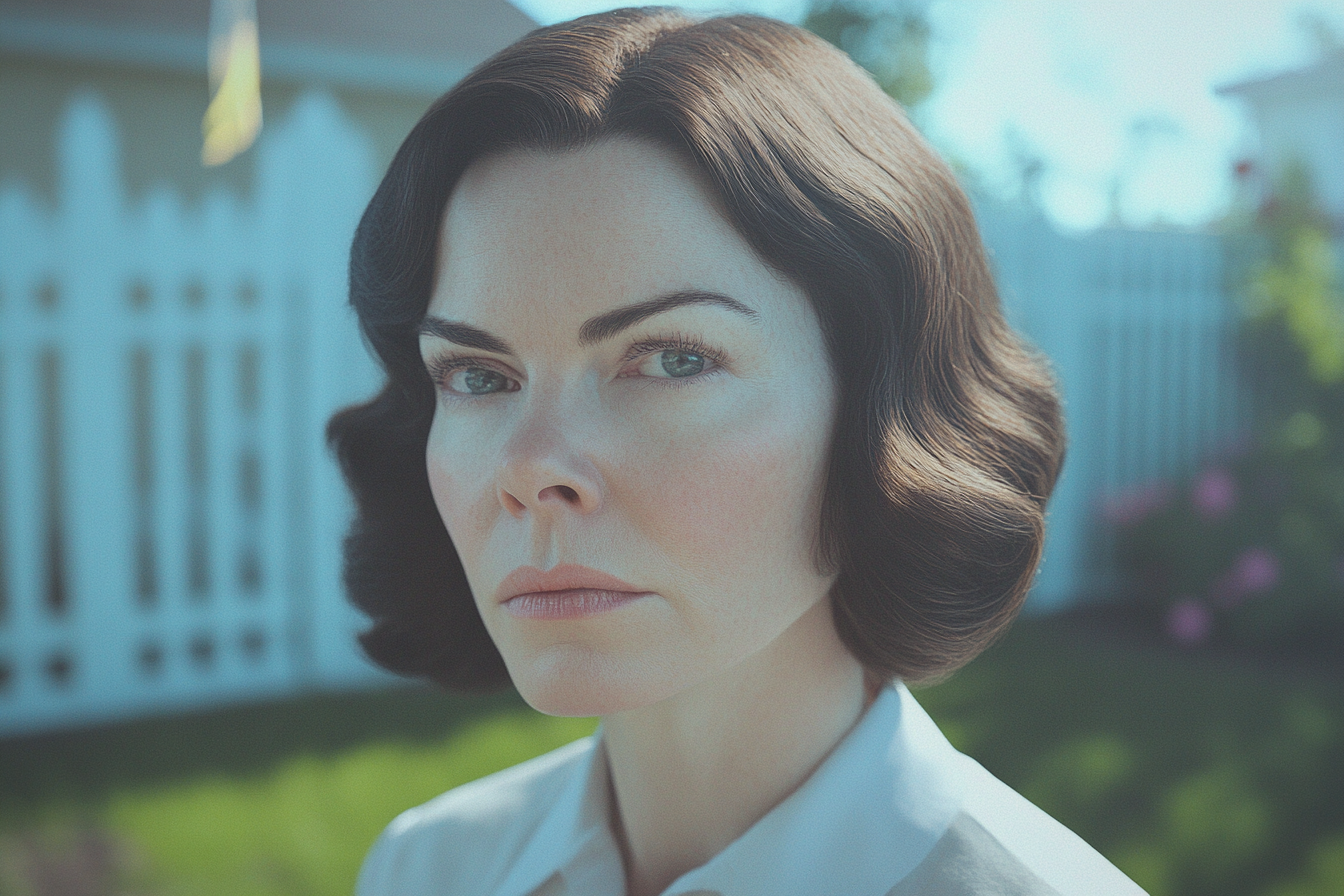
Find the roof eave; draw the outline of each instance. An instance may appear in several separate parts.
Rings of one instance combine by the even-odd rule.
[[[1344,47],[1325,54],[1319,61],[1308,66],[1274,74],[1221,85],[1214,89],[1215,94],[1222,96],[1247,96],[1268,90],[1290,86],[1295,82],[1308,81],[1323,77],[1338,77],[1344,84]]]
[[[96,24],[62,22],[11,15],[0,15],[0,52],[37,57],[106,64],[162,71],[199,73],[204,79],[207,67],[207,42],[205,34],[158,32]],[[470,70],[472,64],[465,60],[447,60],[388,55],[266,39],[264,35],[260,47],[263,78],[322,83],[330,86],[435,95],[449,88]]]

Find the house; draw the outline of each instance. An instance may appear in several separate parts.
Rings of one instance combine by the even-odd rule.
[[[1344,46],[1323,54],[1315,63],[1303,68],[1223,86],[1216,92],[1242,101],[1250,123],[1246,156],[1254,189],[1263,194],[1291,163],[1305,165],[1323,208],[1336,223],[1337,230],[1344,235]]]

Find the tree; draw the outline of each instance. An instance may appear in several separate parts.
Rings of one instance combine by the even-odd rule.
[[[871,73],[881,88],[908,110],[914,109],[932,92],[933,82],[928,63],[929,25],[922,9],[923,4],[895,2],[878,3],[861,0],[815,0],[804,18],[803,26],[847,53],[854,61]]]

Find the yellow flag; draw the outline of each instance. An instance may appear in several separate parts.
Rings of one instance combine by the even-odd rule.
[[[262,121],[260,90],[260,59],[255,0],[212,0],[209,41],[209,72],[212,96],[202,122],[203,145],[201,158],[204,166],[213,166],[225,163],[251,146],[260,130]]]

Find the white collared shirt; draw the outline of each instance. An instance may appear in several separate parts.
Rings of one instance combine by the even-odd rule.
[[[951,746],[903,684],[885,688],[854,727],[801,786],[710,861],[677,879],[662,896],[972,896],[1143,896],[1139,888],[1086,843]],[[386,829],[363,864],[357,896],[625,896],[622,859],[611,830],[607,763],[600,733],[456,789],[399,816]]]

